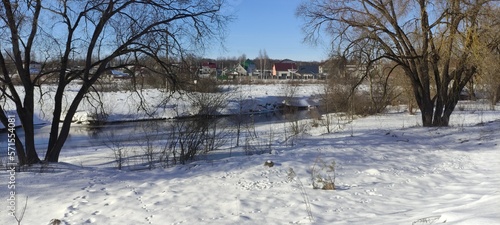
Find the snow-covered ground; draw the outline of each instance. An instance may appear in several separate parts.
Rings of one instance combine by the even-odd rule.
[[[483,109],[472,103],[463,103],[452,117],[452,126],[445,128],[421,128],[419,115],[410,115],[402,110],[393,110],[387,113],[352,120],[341,118],[334,123],[335,132],[326,134],[325,127],[311,120],[300,121],[308,130],[292,141],[284,141],[288,123],[258,125],[255,131],[263,137],[272,131],[271,154],[245,155],[242,148],[219,150],[185,165],[137,171],[116,170],[112,151],[108,147],[65,149],[62,153],[60,163],[15,174],[15,194],[18,216],[22,211],[27,197],[26,212],[21,224],[46,224],[54,218],[65,224],[398,224],[500,224],[500,112]],[[17,224],[14,218],[8,215],[9,181],[12,177],[8,171],[0,171],[0,179],[3,184],[0,191],[4,204],[0,209],[0,224]],[[267,99],[281,89],[277,87],[253,86],[245,92],[245,98]],[[312,174],[335,177],[336,190],[313,189]],[[317,94],[319,89],[308,88],[296,92],[298,96]],[[335,172],[329,172],[327,167],[335,162]],[[273,167],[263,166],[269,159],[275,163]],[[118,118],[125,113],[117,111],[110,115]],[[122,104],[114,103],[116,111]],[[123,94],[114,99],[125,98]]]

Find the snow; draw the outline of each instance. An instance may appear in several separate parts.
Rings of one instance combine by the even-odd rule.
[[[411,115],[397,107],[386,113],[351,120],[342,116],[335,120],[335,132],[327,134],[324,126],[307,126],[306,131],[292,142],[284,140],[286,123],[257,124],[256,130],[263,138],[269,130],[274,131],[271,154],[244,155],[242,148],[223,149],[186,164],[148,170],[117,170],[111,150],[107,146],[66,149],[61,154],[61,163],[40,166],[15,174],[17,211],[19,216],[28,196],[26,211],[21,224],[46,224],[53,219],[61,220],[63,224],[407,224],[500,224],[500,113],[476,103],[464,102],[452,117],[451,126],[444,128],[420,128],[420,115]],[[243,99],[255,99],[262,105],[280,101],[287,89],[281,85],[244,86]],[[112,102],[110,118],[118,120],[141,117],[126,105],[131,103],[130,93],[118,92],[106,94]],[[335,190],[313,189],[311,176],[318,169],[324,169],[318,163],[319,159],[326,163],[335,162]],[[4,184],[0,189],[6,207],[0,207],[0,224],[17,224],[14,218],[7,214],[9,171],[0,171],[0,179]],[[316,95],[320,89],[308,87],[296,92],[296,98]],[[155,114],[161,116],[177,114],[167,110]],[[180,108],[183,101],[173,101],[168,103]],[[152,91],[144,95],[161,96],[160,92]],[[313,120],[301,120],[302,124],[312,124]],[[269,161],[275,164],[271,167],[263,165]],[[139,143],[129,148],[140,149]],[[290,167],[296,174],[290,177]]]

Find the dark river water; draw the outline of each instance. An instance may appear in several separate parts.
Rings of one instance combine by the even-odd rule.
[[[181,120],[157,120],[153,121],[124,122],[101,125],[92,125],[74,124],[71,128],[70,134],[63,148],[67,151],[76,148],[89,148],[103,146],[111,142],[119,142],[124,145],[128,143],[133,144],[137,144],[144,140],[145,136],[150,135],[152,131],[159,135],[166,135],[171,129],[173,123],[179,123]],[[274,112],[265,114],[245,115],[241,116],[245,120],[241,123],[252,123],[258,125],[282,122],[289,120],[290,114],[285,115],[281,112]],[[50,125],[40,125],[36,127],[35,136],[36,147],[40,153],[44,153],[44,150],[47,146],[50,129]],[[210,118],[207,120],[216,120],[228,127],[235,126],[236,116],[228,116],[219,118]],[[0,135],[5,137],[0,139],[0,146],[5,146],[5,148],[1,148],[0,153],[4,156],[7,151],[7,131],[1,131]],[[300,119],[310,118],[310,112],[306,110],[299,110],[293,114],[293,117]],[[16,128],[18,134],[22,139],[24,135],[21,128]]]

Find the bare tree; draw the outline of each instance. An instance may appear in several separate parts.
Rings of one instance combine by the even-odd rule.
[[[422,126],[447,126],[463,89],[477,72],[477,65],[471,58],[474,46],[478,41],[477,36],[482,30],[481,22],[489,8],[498,8],[498,3],[491,0],[459,0],[441,1],[419,0],[358,0],[352,1],[310,0],[300,5],[297,10],[297,14],[306,20],[304,27],[308,40],[316,40],[320,33],[324,30],[333,36],[333,42],[345,49],[349,49],[361,42],[371,41],[377,43],[383,54],[376,58],[372,59],[373,62],[385,59],[391,60],[404,71],[406,76],[410,79],[414,97],[422,114]]]
[[[267,68],[267,63],[269,60],[269,58],[267,54],[267,52],[264,48],[264,50],[259,50],[258,59],[259,66],[260,70],[260,75],[261,79],[267,79],[267,75],[265,72]]]
[[[24,1],[3,1],[0,10],[0,28],[2,32],[0,61],[1,77],[1,94],[0,119],[4,126],[8,125],[6,105],[13,104],[22,124],[22,128],[26,134],[23,142],[16,136],[16,147],[20,164],[32,164],[40,161],[35,147],[33,121],[35,100],[35,90],[43,79],[51,75],[56,80],[57,88],[54,97],[54,110],[47,115],[52,115],[51,130],[45,160],[51,162],[57,162],[61,151],[69,133],[72,119],[80,103],[106,71],[118,68],[129,68],[129,66],[147,66],[149,70],[165,76],[172,84],[176,85],[176,74],[172,72],[172,64],[167,59],[175,57],[181,60],[187,52],[203,48],[203,43],[211,38],[218,37],[228,18],[220,13],[224,0],[192,0],[178,1],[174,0],[140,1],[109,0],[87,1],[64,0],[58,1],[25,0]],[[79,87],[76,95],[64,112],[63,100],[66,96],[65,91],[68,85],[77,82]],[[71,66],[75,54],[85,63],[76,69]],[[44,60],[38,70],[33,70],[34,57]],[[152,60],[155,64],[143,65],[139,64],[146,58]],[[18,76],[21,84],[16,86],[13,81]],[[55,66],[48,66],[49,61],[54,62]],[[59,122],[63,121],[61,128]]]
[[[500,47],[500,16],[499,18],[500,8],[491,8],[489,13],[485,15],[497,15],[496,17],[484,18],[482,25],[482,32],[476,37],[480,40],[475,44],[474,58],[479,65],[479,71],[476,80],[476,84],[481,87],[490,101],[492,109],[494,109],[494,105],[500,100]]]

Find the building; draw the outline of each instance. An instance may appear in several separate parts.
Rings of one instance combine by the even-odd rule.
[[[199,70],[199,76],[202,77],[209,77],[211,75],[216,73],[217,69],[216,63],[210,62],[203,62]]]
[[[39,75],[41,73],[42,65],[42,64],[38,62],[32,61],[31,63],[30,61],[29,67],[29,71],[30,75]]]
[[[256,66],[254,62],[249,59],[248,59],[244,61],[241,66],[245,69],[248,76],[252,76],[256,70]]]
[[[297,66],[294,61],[288,60],[283,60],[283,61],[276,63],[274,63],[272,69],[272,73],[273,77],[280,79],[292,79],[296,77],[297,67]]]
[[[317,79],[319,74],[319,66],[317,65],[303,65],[305,66],[300,66],[297,72],[298,76],[302,79]]]

